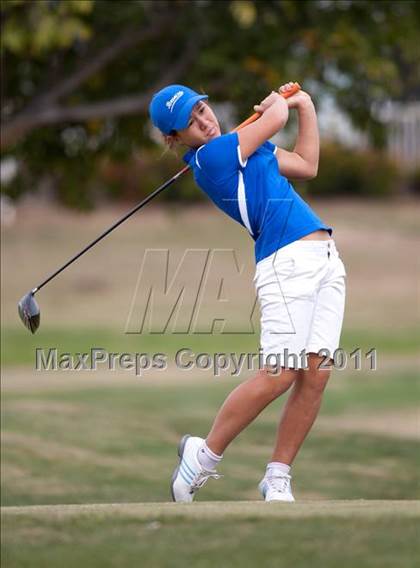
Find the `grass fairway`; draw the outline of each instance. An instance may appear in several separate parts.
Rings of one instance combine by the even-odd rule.
[[[98,567],[143,566],[150,568],[207,567],[276,567],[283,566],[306,567],[312,565],[328,568],[381,567],[414,567],[419,550],[418,539],[419,503],[407,501],[308,501],[290,505],[247,502],[219,502],[185,505],[162,503],[114,505],[23,507],[2,508],[2,515],[5,526],[3,560],[6,566],[61,566],[65,568],[80,566]]]
[[[2,411],[2,505],[19,505],[113,502],[167,501],[169,497],[168,481],[176,461],[176,447],[182,434],[205,435],[219,406],[240,379],[214,378],[172,370],[162,376],[157,374],[138,379],[133,376],[63,372],[38,374],[32,371],[8,371],[3,380]],[[322,412],[294,467],[296,497],[300,499],[411,499],[419,497],[418,476],[420,461],[416,425],[410,430],[407,420],[412,415],[415,419],[419,378],[411,368],[345,375],[337,373],[326,392]],[[271,451],[280,410],[285,401],[283,397],[267,408],[253,424],[231,444],[221,468],[222,480],[209,482],[199,500],[258,500],[257,485]],[[382,428],[373,428],[370,422],[372,416],[383,420]]]
[[[298,502],[292,505],[266,504],[258,500],[257,485],[269,456],[282,399],[268,408],[231,446],[220,469],[223,479],[208,483],[192,506],[168,503],[170,474],[176,462],[176,446],[180,436],[188,431],[204,435],[219,404],[239,380],[182,375],[179,371],[144,376],[68,373],[38,373],[24,368],[8,369],[3,378],[2,408],[2,486],[3,566],[10,568],[31,567],[93,568],[137,566],[148,568],[207,567],[266,567],[387,568],[415,566],[418,549],[419,504],[412,500],[419,497],[418,414],[416,408],[419,380],[413,363],[391,361],[376,373],[337,373],[326,393],[323,410],[294,467],[294,492]]]

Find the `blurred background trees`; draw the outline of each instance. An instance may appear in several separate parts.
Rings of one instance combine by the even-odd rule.
[[[88,208],[105,198],[138,200],[178,169],[182,161],[169,152],[162,157],[163,149],[156,142],[147,115],[148,102],[155,91],[169,82],[186,83],[209,94],[212,103],[226,104],[228,121],[238,121],[249,115],[255,103],[285,81],[298,80],[312,95],[318,106],[327,96],[365,136],[368,143],[359,156],[365,165],[359,167],[358,154],[332,147],[324,154],[319,179],[303,190],[317,194],[391,194],[399,182],[398,164],[391,164],[381,150],[386,146],[386,124],[381,118],[381,110],[390,100],[405,104],[420,101],[420,56],[418,48],[420,13],[419,2],[299,0],[220,1],[216,0],[3,0],[1,7],[2,115],[1,144],[2,171],[12,171],[1,190],[15,198],[35,190],[76,208]],[[200,199],[191,178],[184,181],[165,195],[165,199]],[[373,168],[382,175],[375,187],[370,182]],[[329,176],[333,165],[337,174]]]

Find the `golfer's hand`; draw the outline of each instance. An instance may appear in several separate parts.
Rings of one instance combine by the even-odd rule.
[[[272,91],[268,96],[257,105],[254,105],[254,110],[259,113],[262,114],[275,103],[280,102],[278,101],[283,101],[284,105],[286,105],[286,102],[284,98],[278,93],[274,91]]]
[[[299,90],[298,92],[286,99],[285,99],[289,109],[297,109],[302,108],[306,106],[313,105],[312,100],[309,94],[302,90]],[[281,94],[291,90],[294,83],[286,83],[279,88],[279,93]]]

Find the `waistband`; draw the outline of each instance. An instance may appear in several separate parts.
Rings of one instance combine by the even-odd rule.
[[[283,247],[276,252],[280,253],[283,251],[303,250],[314,251],[336,250],[336,247],[334,239],[330,239],[326,240],[318,240],[320,241],[312,240],[298,240],[288,244]]]
[[[263,259],[257,263],[257,266],[262,266],[266,264],[272,264],[276,258],[278,259],[302,255],[325,257],[335,257],[339,255],[333,238],[328,240],[315,241],[309,240],[297,240],[279,249],[271,255]]]

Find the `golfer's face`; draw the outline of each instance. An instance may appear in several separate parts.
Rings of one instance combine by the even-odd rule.
[[[186,129],[178,131],[178,135],[181,142],[191,147],[198,147],[208,142],[214,138],[220,136],[221,132],[217,119],[210,107],[202,101],[199,101],[194,107],[190,117],[190,120]]]

